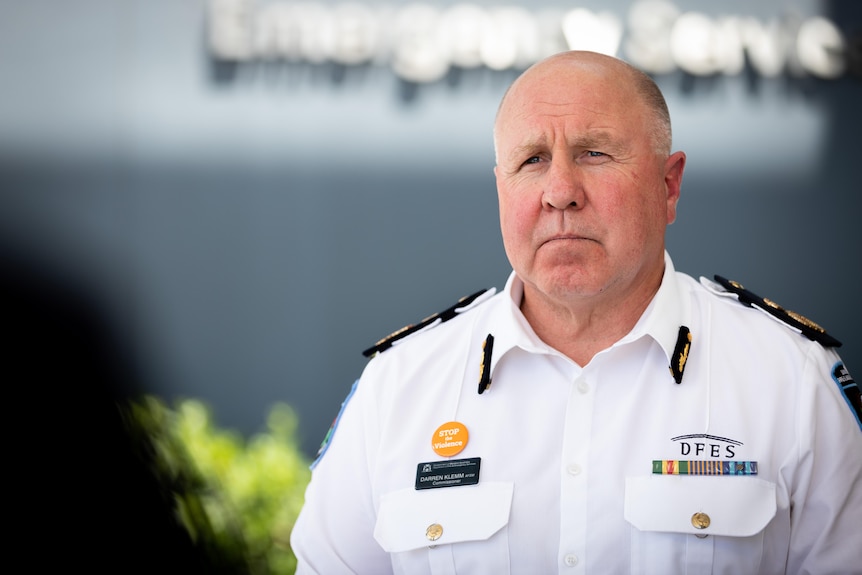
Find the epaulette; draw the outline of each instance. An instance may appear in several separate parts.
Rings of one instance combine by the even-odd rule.
[[[825,347],[840,347],[842,343],[827,333],[825,329],[811,320],[795,312],[787,310],[773,301],[757,295],[743,287],[740,283],[715,274],[714,279],[727,291],[735,294],[740,302],[749,307],[755,306],[771,315],[787,325],[797,330],[811,340],[816,341]]]
[[[394,343],[422,330],[429,329],[449,320],[466,311],[472,309],[492,296],[496,293],[496,288],[489,288],[459,299],[456,304],[438,313],[432,315],[415,324],[410,324],[396,331],[379,341],[373,346],[362,352],[365,357],[371,357],[390,348]]]

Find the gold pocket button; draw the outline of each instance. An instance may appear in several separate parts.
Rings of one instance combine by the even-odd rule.
[[[705,529],[709,526],[711,521],[709,515],[701,512],[697,512],[692,516],[691,520],[691,524],[697,529]]]
[[[430,541],[435,541],[439,539],[443,533],[443,529],[441,525],[435,523],[428,526],[426,530],[426,538]]]

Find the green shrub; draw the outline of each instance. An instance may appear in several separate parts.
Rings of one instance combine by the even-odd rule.
[[[277,404],[271,410],[267,420],[268,432],[256,435],[247,440],[237,433],[217,428],[207,407],[198,400],[182,400],[172,409],[159,399],[149,397],[130,405],[127,420],[156,475],[162,488],[170,492],[179,519],[210,566],[217,566],[219,572],[258,575],[294,574],[297,562],[289,546],[289,536],[303,502],[304,490],[310,478],[309,463],[298,447],[296,438],[297,418],[292,408],[285,404]]]

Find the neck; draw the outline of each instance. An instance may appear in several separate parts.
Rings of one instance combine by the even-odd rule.
[[[565,355],[581,366],[587,365],[597,353],[611,346],[631,331],[660,287],[664,269],[660,269],[642,281],[636,283],[634,288],[621,295],[593,296],[564,300],[552,299],[525,284],[521,310],[527,320],[540,339]]]

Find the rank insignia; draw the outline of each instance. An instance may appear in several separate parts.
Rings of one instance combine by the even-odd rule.
[[[757,475],[758,471],[757,461],[736,461],[728,460],[724,461],[710,460],[652,460],[652,473],[663,475],[704,475],[708,476],[723,475]]]
[[[401,340],[420,331],[434,327],[455,317],[459,314],[474,308],[494,295],[496,288],[490,288],[462,298],[454,305],[440,312],[427,317],[418,323],[405,326],[379,341],[373,346],[363,351],[363,355],[369,358],[388,349]]]
[[[688,327],[684,326],[680,326],[678,337],[670,366],[670,371],[676,383],[680,384],[682,380],[690,349],[692,340],[692,336]]]
[[[478,394],[481,394],[488,389],[491,383],[490,370],[491,372],[491,360],[493,349],[494,338],[492,334],[489,334],[483,344],[483,349],[482,362],[480,366],[480,376],[478,388]]]
[[[769,299],[761,297],[748,290],[738,282],[729,280],[719,275],[714,275],[715,280],[728,292],[735,294],[740,302],[749,307],[754,306],[778,319],[787,325],[797,330],[809,339],[816,341],[825,347],[841,347],[841,342],[830,335],[821,326],[802,315],[786,309]]]

